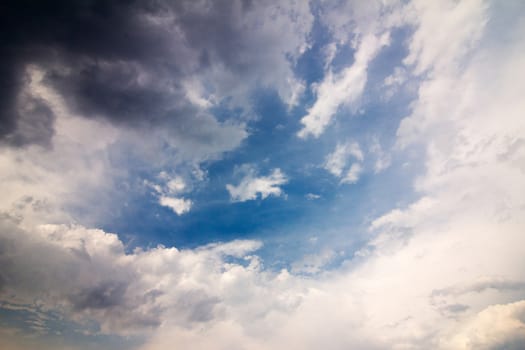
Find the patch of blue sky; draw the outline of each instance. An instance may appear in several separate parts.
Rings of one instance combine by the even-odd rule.
[[[274,90],[260,89],[255,92],[252,99],[255,116],[249,124],[250,135],[239,148],[224,155],[222,159],[204,164],[208,178],[194,187],[186,196],[194,202],[190,212],[177,216],[171,209],[159,206],[157,196],[138,182],[129,188],[142,188],[128,195],[126,203],[101,228],[116,233],[128,241],[130,250],[136,246],[154,246],[158,244],[188,248],[214,242],[243,238],[260,239],[266,244],[258,253],[276,266],[284,266],[300,256],[324,247],[338,249],[347,259],[368,240],[367,229],[370,221],[396,206],[402,206],[413,199],[412,180],[422,169],[418,154],[393,152],[396,132],[400,119],[409,114],[409,103],[416,92],[402,88],[390,99],[382,99],[382,81],[400,65],[406,54],[404,42],[408,29],[403,28],[392,33],[391,45],[383,49],[370,65],[362,105],[356,114],[346,108],[340,108],[331,124],[319,138],[303,140],[297,137],[301,118],[316,98],[310,89],[305,93],[299,106],[289,111]],[[286,195],[242,202],[231,202],[225,184],[237,184],[239,180],[235,168],[249,163],[261,175],[266,175],[276,168],[280,168],[290,181],[281,187]],[[355,184],[341,184],[339,179],[323,168],[326,157],[338,144],[347,141],[358,141],[364,153],[363,173]],[[329,39],[326,29],[317,24],[312,36],[313,44],[298,62],[297,71],[308,84],[322,79],[323,63],[322,49]],[[374,140],[378,141],[386,152],[392,157],[392,166],[378,174],[374,170],[375,155],[369,153],[369,148]],[[158,169],[149,172],[143,167],[135,178],[152,180],[158,173]],[[344,60],[351,59],[352,51],[342,50],[334,62],[342,67]],[[217,107],[213,113],[224,118],[229,112],[226,108]],[[313,193],[318,199],[307,198]]]

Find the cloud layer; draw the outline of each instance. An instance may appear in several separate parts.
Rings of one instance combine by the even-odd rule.
[[[192,1],[57,3],[51,6],[26,3],[8,4],[2,14],[2,37],[13,43],[1,49],[3,81],[0,91],[0,267],[0,312],[19,315],[0,324],[0,347],[9,349],[58,348],[53,339],[63,339],[58,347],[76,349],[119,348],[105,337],[115,337],[117,344],[135,336],[139,339],[129,348],[156,350],[176,348],[209,349],[520,349],[525,341],[525,237],[525,118],[525,52],[525,8],[518,1],[502,3],[478,0],[416,1],[328,2],[310,5],[306,2]],[[285,197],[291,206],[312,208],[296,221],[312,214],[329,217],[315,228],[315,240],[304,224],[289,243],[285,225],[277,225],[271,241],[267,231],[252,239],[226,239],[183,248],[163,245],[136,246],[124,236],[89,225],[133,202],[140,191],[151,210],[166,209],[178,224],[203,208],[193,196],[208,191],[220,215],[202,220],[204,226],[223,215],[220,205],[253,207],[271,205],[270,197]],[[359,132],[335,131],[335,120],[369,107],[371,112],[355,118],[370,118],[383,129],[377,106],[367,106],[366,94],[382,94],[386,85],[410,96],[391,143],[372,137],[368,151]],[[278,142],[280,132],[294,138],[297,159],[272,160],[270,152],[235,152],[261,140],[249,138],[261,129],[252,96],[260,88],[271,89],[293,123],[271,124],[267,143]],[[374,207],[373,191],[412,181],[413,192],[378,214],[376,209],[352,228],[345,219],[360,205]],[[322,77],[309,85],[299,74],[302,59],[315,50],[315,25],[324,29],[320,52]],[[399,60],[381,56],[403,34]],[[286,253],[274,260],[264,259],[264,250],[284,247]],[[351,205],[330,205],[329,199],[349,196]],[[376,98],[391,107],[395,92],[387,98]],[[348,241],[356,242],[351,251],[342,251]],[[329,243],[332,230],[344,231]],[[381,186],[369,179],[380,176]],[[69,325],[60,329],[57,319]],[[69,328],[73,339],[65,340]]]

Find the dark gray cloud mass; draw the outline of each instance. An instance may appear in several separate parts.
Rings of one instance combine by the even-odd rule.
[[[23,95],[28,82],[27,69],[29,65],[37,66],[45,72],[44,82],[55,89],[64,99],[69,109],[86,117],[104,118],[120,125],[140,126],[165,125],[176,129],[180,119],[197,114],[201,108],[190,100],[183,84],[185,79],[220,70],[231,76],[236,77],[264,76],[279,60],[282,65],[289,64],[279,46],[272,45],[273,35],[250,36],[250,30],[257,32],[257,22],[247,29],[242,21],[248,12],[262,12],[247,1],[213,1],[209,2],[179,1],[63,1],[43,2],[22,0],[3,2],[0,9],[0,39],[3,43],[0,49],[0,72],[2,79],[0,86],[0,140],[16,146],[32,143],[45,145],[53,135],[53,116],[45,101],[31,101],[33,108],[21,108],[28,104]],[[222,83],[218,81],[208,83],[208,88],[216,95],[225,96],[217,91]],[[259,8],[272,6],[279,8],[277,4],[258,4]],[[27,130],[26,124],[33,124],[33,130]]]

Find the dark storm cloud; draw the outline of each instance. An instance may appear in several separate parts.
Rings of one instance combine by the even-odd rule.
[[[33,101],[35,108],[31,110],[21,110],[19,97],[27,84],[27,66],[34,65],[45,71],[44,82],[55,89],[63,98],[70,109],[86,117],[100,117],[125,125],[166,124],[177,129],[177,120],[183,115],[191,115],[197,113],[197,107],[191,104],[181,83],[185,78],[196,75],[214,65],[235,75],[252,74],[262,57],[268,58],[268,49],[259,45],[271,46],[271,42],[252,40],[241,23],[245,12],[254,10],[250,1],[214,1],[208,2],[180,1],[104,1],[100,0],[46,2],[22,0],[3,2],[0,9],[0,38],[2,42],[0,63],[2,78],[0,85],[0,139],[16,146],[32,143],[47,144],[53,133],[53,117],[45,103]],[[37,129],[23,133],[19,131],[27,122],[34,123]],[[261,49],[267,52],[260,55]]]
[[[61,63],[61,67],[70,68],[72,77],[93,72],[86,71],[84,60],[111,60],[127,58],[140,58],[142,50],[148,50],[145,31],[135,25],[131,4],[123,2],[57,1],[53,2],[14,1],[2,3],[1,35],[2,41],[1,63],[3,80],[0,93],[1,123],[0,135],[8,140],[17,139],[15,144],[20,144],[27,140],[16,137],[20,124],[27,114],[19,110],[18,99],[27,80],[24,68],[29,64],[38,64],[46,68]],[[42,122],[48,129],[52,128],[52,117]],[[129,37],[131,32],[135,37],[131,41]],[[142,40],[137,40],[136,36],[143,36]],[[67,98],[67,103],[76,100]],[[104,95],[104,88],[98,91]],[[93,103],[97,103],[96,98]]]

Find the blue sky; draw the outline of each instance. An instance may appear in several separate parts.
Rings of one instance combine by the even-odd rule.
[[[366,229],[367,221],[412,198],[411,178],[422,166],[415,157],[412,169],[385,169],[389,174],[375,173],[373,166],[374,159],[367,160],[367,169],[358,182],[351,185],[341,185],[338,179],[322,167],[326,156],[341,142],[355,141],[367,148],[374,142],[383,143],[382,147],[391,148],[395,141],[395,132],[401,118],[408,113],[407,107],[414,95],[409,91],[398,91],[395,100],[383,102],[377,87],[401,62],[406,52],[403,42],[406,38],[407,29],[393,32],[392,45],[371,62],[369,81],[361,112],[353,113],[344,107],[337,112],[335,125],[326,130],[323,138],[305,141],[296,135],[300,127],[300,120],[316,99],[311,89],[305,91],[300,104],[289,110],[275,91],[269,88],[255,88],[249,97],[253,110],[248,123],[249,136],[238,147],[219,159],[205,163],[206,180],[198,184],[190,195],[194,203],[191,211],[181,216],[174,215],[172,210],[160,206],[155,194],[146,188],[137,189],[135,195],[119,213],[107,221],[95,223],[110,232],[126,232],[143,245],[174,245],[178,247],[193,247],[215,241],[243,238],[261,239],[269,243],[276,240],[282,244],[289,235],[295,243],[297,231],[311,235],[330,224],[332,231],[353,227],[353,236]],[[291,180],[282,186],[285,196],[232,203],[225,185],[239,180],[235,169],[247,165],[255,168],[261,175],[279,167]],[[315,23],[309,35],[311,48],[304,52],[295,66],[295,74],[310,86],[323,80],[323,47],[329,39],[329,32],[319,23]],[[344,46],[334,59],[333,70],[338,71],[351,64],[355,50]],[[216,106],[213,112],[221,118],[227,118],[232,110]],[[158,172],[148,173],[147,169],[135,177],[155,181]],[[389,180],[396,183],[395,187],[389,185]],[[308,198],[312,193],[320,198]]]
[[[5,82],[0,88],[0,276],[0,348],[5,349],[120,349],[159,350],[177,348],[206,349],[521,349],[525,342],[524,207],[525,179],[524,67],[525,7],[518,1],[331,1],[258,2],[233,0],[221,2],[205,1],[111,2],[35,4],[9,3],[2,12],[2,72]]]

